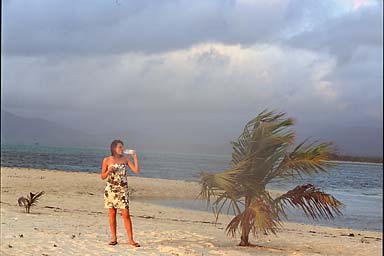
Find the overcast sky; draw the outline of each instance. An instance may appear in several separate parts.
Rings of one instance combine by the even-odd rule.
[[[63,0],[29,1],[3,0],[2,43],[2,108],[25,117],[40,117],[71,127],[94,132],[103,132],[128,129],[147,131],[165,131],[193,138],[207,132],[218,138],[240,133],[245,122],[256,116],[264,108],[279,109],[296,118],[302,128],[312,130],[311,125],[321,125],[382,127],[383,81],[382,0],[332,1],[273,0],[263,1],[240,0],[148,1],[103,0],[77,1]]]

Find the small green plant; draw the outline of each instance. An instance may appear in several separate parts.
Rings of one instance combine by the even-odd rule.
[[[25,209],[26,213],[30,213],[30,209],[31,207],[36,205],[36,204],[40,198],[40,197],[46,192],[42,191],[36,194],[35,194],[31,192],[29,194],[27,197],[22,196],[18,198],[18,203],[20,207],[25,207]]]

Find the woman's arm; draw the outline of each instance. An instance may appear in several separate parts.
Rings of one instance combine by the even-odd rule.
[[[108,169],[110,168],[107,168],[108,166],[106,158],[104,158],[103,161],[102,165],[101,178],[103,180],[107,178],[109,173]]]
[[[136,153],[133,153],[132,156],[134,160],[134,164],[133,165],[131,161],[128,156],[127,159],[128,157],[128,165],[132,171],[138,174],[140,173],[140,170],[138,160]]]

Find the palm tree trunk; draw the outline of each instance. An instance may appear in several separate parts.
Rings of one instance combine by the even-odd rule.
[[[242,229],[241,241],[239,245],[242,246],[248,246],[249,244],[249,231],[247,231],[243,226]]]
[[[243,223],[242,227],[241,228],[241,241],[239,245],[242,246],[246,246],[250,245],[249,240],[249,232],[250,232],[249,228],[247,224]],[[249,196],[245,196],[245,209],[247,209],[250,205],[251,201]]]

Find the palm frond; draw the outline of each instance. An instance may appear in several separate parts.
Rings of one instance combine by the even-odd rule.
[[[26,196],[28,197],[19,197],[18,201],[19,205],[20,206],[24,206],[25,208],[26,213],[29,213],[31,207],[36,205],[42,195],[46,194],[44,193],[46,192],[42,191],[36,194],[35,194],[31,192]]]
[[[277,114],[275,110],[271,111],[267,111],[265,108],[258,116],[247,123],[244,128],[242,134],[238,137],[237,141],[232,141],[231,144],[233,145],[232,162],[232,166],[234,166],[239,162],[245,158],[249,153],[255,154],[258,150],[262,152],[266,148],[262,145],[267,142],[282,143],[282,142],[293,143],[294,134],[290,132],[286,133],[282,132],[285,128],[293,124],[294,120],[291,118],[281,119],[286,113],[278,113]]]
[[[18,205],[21,207],[25,207],[25,206],[27,203],[27,198],[26,198],[23,196],[22,196],[18,198]]]
[[[277,163],[269,161],[271,158],[278,159],[283,157],[279,154],[283,150],[285,152],[289,145],[293,144],[295,136],[295,132],[285,129],[294,123],[294,118],[282,118],[286,113],[275,113],[275,111],[264,111],[248,123],[245,127],[243,132],[236,141],[230,142],[233,146],[232,161],[232,168],[242,169],[241,176],[247,179],[252,178],[261,182],[269,180],[273,177],[266,178],[273,169],[272,167]]]
[[[275,173],[276,177],[280,177],[284,178],[289,177],[296,177],[303,178],[303,174],[307,175],[311,175],[317,173],[327,172],[327,168],[334,166],[334,163],[329,161],[329,156],[333,153],[332,142],[315,144],[317,142],[313,142],[305,146],[304,145],[307,139],[301,143],[296,146],[293,151],[285,155],[285,156],[279,167],[276,169]]]
[[[200,182],[202,189],[198,196],[201,197],[209,202],[211,197],[219,195],[219,193],[225,192],[229,195],[234,196],[238,193],[238,188],[235,176],[239,174],[239,170],[234,169],[230,169],[221,173],[211,174],[204,171],[200,172]]]
[[[30,193],[29,197],[28,195],[27,197],[29,201],[29,204],[32,205],[36,205],[36,204],[39,200],[39,199],[43,194],[44,196],[44,193],[46,192],[42,191],[36,194]]]
[[[215,222],[217,222],[219,215],[220,214],[222,209],[228,201],[227,216],[229,213],[229,211],[232,207],[233,212],[236,214],[240,214],[241,211],[239,206],[240,204],[244,205],[244,204],[240,199],[239,197],[235,198],[237,197],[229,196],[226,192],[222,192],[216,199],[212,204],[212,206],[213,212],[215,216]]]
[[[278,213],[274,207],[274,205],[268,202],[265,197],[260,196],[260,197],[255,198],[249,207],[245,208],[243,212],[235,216],[229,223],[226,228],[227,234],[235,238],[236,231],[244,229],[246,233],[252,232],[255,237],[259,236],[261,234],[269,234],[271,233],[276,234],[276,232],[282,225],[279,218]]]
[[[311,217],[315,220],[318,220],[320,218],[329,219],[333,219],[335,215],[342,215],[342,212],[340,210],[344,205],[339,201],[331,195],[326,193],[322,191],[318,188],[311,184],[307,184],[298,186],[284,194],[276,198],[275,201],[276,206],[280,209],[282,214],[286,217],[286,213],[284,211],[284,206],[288,205],[288,204],[295,208],[301,208],[304,212],[307,217]]]

